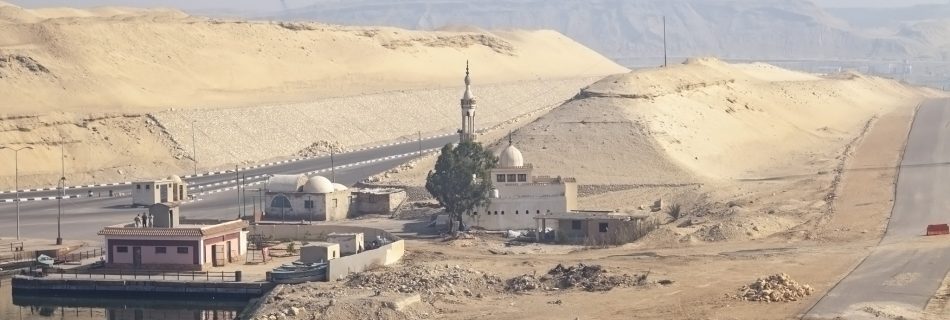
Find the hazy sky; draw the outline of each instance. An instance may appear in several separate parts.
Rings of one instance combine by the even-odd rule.
[[[143,7],[173,7],[188,11],[198,10],[223,9],[234,11],[267,13],[281,10],[284,4],[290,8],[301,7],[327,0],[188,0],[2,0],[21,6],[30,8],[55,6],[86,7],[113,5]],[[822,6],[829,7],[891,7],[925,3],[948,3],[950,0],[812,0]],[[353,1],[351,0],[335,0],[339,1]]]

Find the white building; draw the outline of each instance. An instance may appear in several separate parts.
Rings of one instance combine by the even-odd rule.
[[[346,219],[349,211],[350,197],[350,192],[348,188],[340,184],[334,183],[322,176],[316,176],[308,178],[304,175],[276,175],[268,179],[265,189],[266,206],[264,219],[274,221],[297,221],[301,220],[320,221],[333,221]]]
[[[181,178],[176,175],[173,175],[163,180],[147,181],[137,182],[133,183],[132,200],[132,206],[150,206],[157,203],[179,202],[184,200],[187,196],[187,184],[184,183]]]
[[[547,214],[569,212],[577,208],[577,185],[574,178],[539,176],[532,176],[533,166],[529,163],[524,163],[522,154],[512,143],[498,153],[499,160],[498,165],[491,171],[491,175],[494,189],[489,204],[485,207],[477,208],[470,213],[463,216],[463,222],[470,227],[478,227],[490,230],[523,229],[532,229],[536,227],[535,217]]]

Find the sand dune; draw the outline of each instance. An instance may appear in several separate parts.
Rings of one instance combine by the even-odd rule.
[[[627,70],[555,31],[453,32],[446,31],[424,32],[388,28],[335,26],[315,23],[293,23],[225,21],[189,16],[174,10],[145,10],[121,8],[102,8],[87,10],[64,8],[31,10],[0,4],[0,84],[0,114],[58,111],[81,112],[138,112],[171,108],[248,106],[262,103],[307,101],[320,97],[343,96],[402,89],[456,86],[466,60],[471,60],[481,84],[611,74]]]
[[[822,77],[785,70],[763,64],[731,65],[712,59],[694,59],[685,64],[663,69],[644,70],[606,78],[585,90],[582,98],[569,103],[516,132],[515,139],[528,158],[544,173],[572,174],[585,183],[637,184],[680,183],[759,178],[811,173],[827,169],[840,153],[842,147],[859,134],[871,118],[898,108],[912,107],[931,92],[906,86],[893,81],[854,74]],[[584,153],[586,157],[566,157],[562,155]],[[571,167],[572,172],[557,172]]]

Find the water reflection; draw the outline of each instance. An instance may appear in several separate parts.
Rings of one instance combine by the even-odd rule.
[[[148,298],[144,299],[135,299],[120,297],[90,297],[86,296],[58,297],[46,295],[26,295],[22,294],[12,295],[9,280],[3,280],[0,284],[0,319],[21,320],[51,319],[92,320],[235,320],[248,301],[244,300],[198,299],[185,300]]]

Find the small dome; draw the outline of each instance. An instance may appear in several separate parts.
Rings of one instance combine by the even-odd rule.
[[[346,186],[338,183],[334,183],[332,184],[333,186],[335,191],[343,191],[348,189]]]
[[[178,184],[183,184],[183,182],[181,178],[177,175],[171,175],[167,177],[166,180],[170,180]]]
[[[334,192],[334,188],[333,184],[327,178],[320,176],[315,176],[308,179],[306,183],[303,187],[303,192],[308,193],[317,193],[321,194],[330,193]]]
[[[522,154],[514,145],[510,145],[500,152],[499,156],[499,160],[498,167],[519,167],[524,166],[524,162]]]

